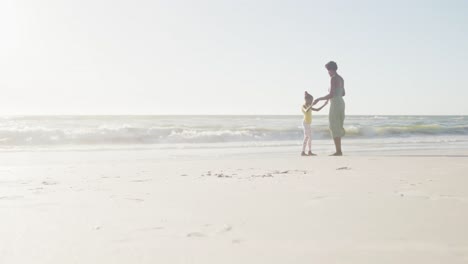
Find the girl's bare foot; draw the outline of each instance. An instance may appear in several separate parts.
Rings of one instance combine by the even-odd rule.
[[[318,156],[310,151],[308,152],[308,156]]]
[[[336,152],[336,153],[329,155],[332,156],[343,156],[342,152]]]

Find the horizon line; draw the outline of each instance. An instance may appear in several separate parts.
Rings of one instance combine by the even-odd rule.
[[[89,116],[178,116],[182,117],[183,116],[187,117],[208,116],[269,116],[303,116],[300,114],[14,114],[8,115],[0,115],[0,117],[24,117],[28,116],[39,117],[45,117],[73,116],[84,117]],[[468,116],[468,114],[348,114],[345,116]],[[316,114],[313,116],[329,116],[326,114]]]

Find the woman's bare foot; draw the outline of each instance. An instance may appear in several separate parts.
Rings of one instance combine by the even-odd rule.
[[[301,154],[301,156],[307,156],[307,154],[303,151]]]
[[[310,151],[309,151],[307,155],[310,156],[317,156],[317,155],[313,153]]]
[[[329,155],[332,156],[343,156],[342,152],[336,152],[336,153]]]

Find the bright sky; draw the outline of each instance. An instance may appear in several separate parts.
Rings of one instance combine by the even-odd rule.
[[[315,96],[323,96],[328,92],[329,78],[323,64],[335,59],[345,80],[347,114],[468,114],[468,82],[466,74],[468,67],[468,0],[418,1],[389,0],[385,1],[335,1],[211,0],[168,0],[164,1],[150,0],[129,1],[119,0],[1,0],[0,5],[0,115],[23,114],[301,114],[299,108],[303,101],[303,91],[307,90]]]

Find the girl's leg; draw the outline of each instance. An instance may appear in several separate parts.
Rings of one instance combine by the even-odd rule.
[[[302,152],[305,152],[306,151],[306,147],[309,141],[309,138],[306,134],[304,137]],[[309,148],[310,150],[310,147]]]
[[[310,126],[309,125],[308,136],[308,141],[307,143],[309,151],[308,154],[310,156],[314,156],[317,154],[312,153],[311,145],[312,137],[312,131]]]
[[[308,143],[311,139],[311,129],[310,124],[308,124],[304,122],[303,124],[304,132],[304,133],[303,149],[302,150],[303,154],[304,154],[306,150],[306,146],[310,144]],[[310,147],[309,145],[309,149],[310,151]]]

